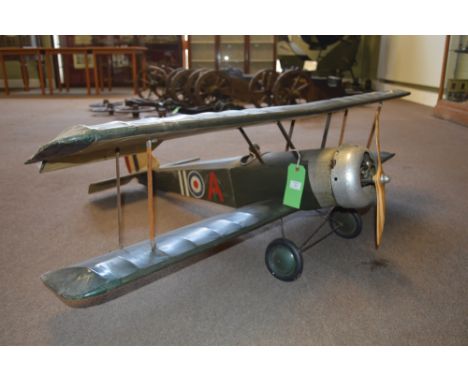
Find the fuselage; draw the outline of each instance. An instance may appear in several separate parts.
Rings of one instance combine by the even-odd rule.
[[[297,153],[291,151],[266,153],[262,154],[263,164],[254,155],[191,163],[161,168],[155,171],[155,186],[158,190],[177,193],[185,196],[209,201],[237,208],[252,203],[269,199],[282,199],[285,191],[288,165],[298,163],[304,167],[306,172],[300,209],[316,209],[339,205],[346,208],[363,208],[374,202],[373,186],[363,186],[361,176],[363,159],[368,151],[361,147],[350,145],[343,145],[339,147],[299,151],[299,159]],[[139,181],[145,184],[146,178],[142,174]]]

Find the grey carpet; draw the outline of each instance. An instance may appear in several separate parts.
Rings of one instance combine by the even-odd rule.
[[[264,249],[270,241],[281,234],[276,222],[243,237],[220,250],[162,275],[156,281],[106,304],[85,309],[68,308],[41,284],[39,276],[46,271],[60,268],[115,249],[117,245],[115,197],[113,190],[94,196],[87,196],[87,184],[113,175],[115,164],[111,161],[40,175],[35,167],[22,164],[41,145],[67,127],[77,123],[99,123],[112,117],[94,116],[85,109],[91,101],[83,98],[21,99],[0,99],[1,228],[0,309],[0,344],[81,345],[107,344],[244,345],[332,345],[407,345],[468,345],[468,263],[467,212],[468,166],[467,161],[468,131],[465,127],[434,118],[430,108],[403,101],[385,103],[382,116],[382,147],[398,155],[384,167],[393,180],[387,187],[387,222],[382,245],[377,253],[373,246],[373,213],[365,214],[363,235],[351,241],[335,237],[324,241],[305,255],[305,267],[302,277],[294,283],[283,283],[273,278],[264,267]],[[199,155],[204,159],[241,154],[248,150],[238,132],[230,131],[163,143],[156,152],[162,163]],[[160,195],[157,199],[157,232],[161,233],[228,209],[200,201],[189,201],[178,196]],[[124,188],[125,243],[130,244],[145,239],[147,230],[145,190],[136,183]],[[370,106],[351,110],[347,135],[350,141],[363,144],[366,140],[374,109]],[[295,139],[301,149],[319,145],[323,117],[299,122]],[[286,219],[286,234],[293,240],[303,240],[318,222],[310,213],[298,213]],[[263,151],[282,150],[284,144],[277,129],[256,127],[248,129],[254,141],[260,144]],[[336,142],[340,118],[334,118],[329,142]],[[370,261],[376,257],[388,261],[387,267],[371,268]]]

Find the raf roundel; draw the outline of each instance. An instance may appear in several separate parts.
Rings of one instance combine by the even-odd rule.
[[[195,171],[191,171],[188,175],[189,190],[193,197],[197,198],[201,198],[204,196],[205,190],[205,186],[204,181],[202,177],[199,173]]]

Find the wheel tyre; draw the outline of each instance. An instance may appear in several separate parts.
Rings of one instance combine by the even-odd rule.
[[[356,210],[352,209],[346,209],[339,207],[335,207],[330,215],[329,222],[332,229],[339,236],[347,239],[351,239],[355,238],[361,234],[362,230],[362,219],[360,215]]]
[[[272,241],[268,246],[265,253],[265,263],[267,268],[272,275],[279,280],[288,282],[296,280],[301,275],[303,268],[303,260],[301,252],[292,241],[283,238],[279,238]]]

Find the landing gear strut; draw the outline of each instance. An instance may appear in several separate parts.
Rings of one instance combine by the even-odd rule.
[[[322,222],[304,242],[300,247],[290,240],[286,239],[284,233],[283,221],[281,219],[281,226],[283,237],[273,240],[268,246],[265,253],[265,263],[270,273],[276,278],[282,281],[294,281],[301,275],[303,268],[303,253],[334,233],[343,238],[350,239],[357,237],[362,232],[362,221],[361,217],[357,211],[353,209],[346,209],[339,207],[335,207],[326,214]],[[311,243],[312,238],[320,231],[328,220],[331,230],[318,239]]]

